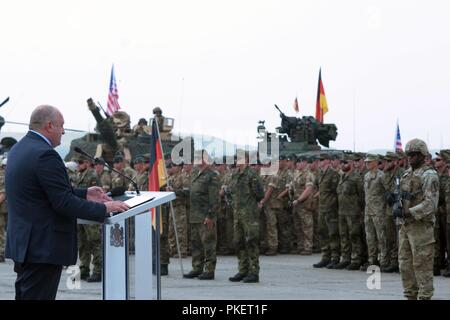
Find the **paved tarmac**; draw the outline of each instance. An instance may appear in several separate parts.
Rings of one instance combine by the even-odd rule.
[[[172,258],[169,267],[169,276],[162,277],[162,299],[169,300],[182,300],[186,299],[199,300],[267,300],[271,299],[276,300],[390,300],[403,299],[400,275],[381,273],[380,289],[368,289],[367,280],[371,275],[361,271],[356,271],[317,269],[313,268],[312,264],[320,260],[320,254],[311,256],[287,255],[269,256],[260,256],[260,282],[255,284],[233,283],[227,279],[237,272],[237,258],[232,256],[218,256],[215,280],[211,281],[194,279],[183,279],[181,275],[179,260]],[[96,300],[101,299],[101,283],[88,283],[83,280],[80,284],[81,288],[72,290],[68,289],[66,284],[68,275],[64,269],[57,297],[60,300]],[[0,263],[0,299],[13,299],[15,275],[12,261],[7,259],[6,263]],[[450,278],[434,277],[435,294],[433,299],[450,299]],[[183,259],[183,266],[186,273],[191,269],[191,258]],[[134,278],[131,274],[131,296],[133,297]],[[133,259],[131,259],[130,270],[133,270]],[[374,281],[368,281],[373,285]]]

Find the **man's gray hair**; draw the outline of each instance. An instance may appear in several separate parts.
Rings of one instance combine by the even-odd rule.
[[[39,105],[41,106],[36,107],[32,113],[30,118],[29,129],[32,130],[37,130],[42,129],[45,124],[50,121],[55,121],[59,113],[58,109],[52,106],[48,105]]]

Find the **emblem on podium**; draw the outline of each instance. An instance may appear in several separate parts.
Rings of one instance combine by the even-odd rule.
[[[117,223],[113,225],[115,226],[111,226],[110,233],[110,245],[116,247],[123,247],[124,245],[124,229]]]

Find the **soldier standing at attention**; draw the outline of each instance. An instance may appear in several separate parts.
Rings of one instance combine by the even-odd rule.
[[[385,189],[386,209],[385,215],[386,237],[386,250],[387,254],[386,261],[387,267],[383,267],[382,272],[392,273],[393,272],[398,272],[398,239],[397,228],[394,221],[392,212],[393,202],[392,193],[394,193],[396,188],[395,181],[401,177],[404,171],[404,170],[398,167],[398,158],[396,154],[392,152],[387,152],[385,159],[384,173],[383,184]]]
[[[446,168],[447,172],[447,176],[446,183],[440,188],[440,192],[444,192],[445,196],[446,216],[446,224],[445,228],[446,232],[446,244],[447,262],[447,266],[445,271],[441,274],[445,277],[450,277],[450,225],[449,227],[450,221],[450,169],[449,165],[450,161],[450,150],[446,149],[440,151],[441,158],[442,158]]]
[[[234,252],[233,237],[233,210],[232,206],[230,185],[232,173],[225,162],[226,158],[225,156],[221,164],[216,164],[216,168],[219,175],[219,182],[220,186],[219,197],[219,207],[217,221],[217,253],[221,255],[229,255]]]
[[[400,181],[401,191],[404,197],[403,208],[394,210],[394,217],[399,217],[401,225],[399,233],[399,265],[405,297],[409,300],[414,300],[418,299],[425,300],[431,299],[434,291],[433,282],[434,232],[435,215],[438,207],[439,195],[439,179],[435,170],[425,164],[425,158],[429,152],[426,143],[419,139],[413,139],[406,144],[405,150],[411,167],[404,173]]]
[[[5,249],[6,235],[7,213],[6,197],[5,188],[5,173],[7,161],[7,158],[4,158],[1,163],[0,174],[0,262],[5,262]]]
[[[446,193],[446,189],[449,179],[447,162],[448,162],[449,157],[448,153],[450,150],[442,150],[438,153],[436,153],[437,157],[434,159],[435,165],[439,178],[440,185],[439,196],[439,203],[436,215],[435,232],[435,250],[434,254],[435,258],[434,263],[434,270],[433,272],[435,276],[441,275],[441,270],[447,267],[446,263],[447,263],[445,255],[448,250],[447,245],[447,214]]]
[[[111,176],[109,171],[105,169],[105,162],[104,160],[100,158],[96,158],[94,163],[94,167],[97,174],[97,180],[98,178],[97,185],[100,186],[104,191],[105,192],[109,192],[111,188]]]
[[[244,159],[238,159],[236,172],[232,175],[231,188],[233,201],[234,215],[234,242],[235,240],[238,259],[238,273],[228,280],[235,282],[242,281],[246,283],[252,283],[259,282],[259,218],[260,211],[258,208],[258,201],[264,197],[264,193],[261,180],[255,171],[249,165],[249,153],[245,152]]]
[[[124,175],[130,178],[134,181],[136,181],[136,171],[131,168],[125,166],[124,157],[121,155],[116,155],[113,160],[114,169],[120,172]],[[130,181],[117,173],[113,171],[111,174],[111,188],[124,187],[127,191],[130,187],[130,190],[134,190],[134,188]]]
[[[327,154],[320,154],[320,161],[321,173],[319,176],[319,229],[322,257],[321,261],[313,265],[313,267],[318,268],[328,267],[328,269],[332,269],[339,263],[340,255],[340,245],[338,223],[338,211],[337,194],[336,192],[339,181],[339,175],[331,166],[331,157]]]
[[[89,282],[101,282],[102,263],[101,240],[101,226],[94,224],[91,225],[87,224],[78,224],[79,253],[80,263],[80,278]],[[92,163],[90,159],[80,154],[77,159],[78,163],[76,181],[75,187],[80,188],[88,188],[97,185],[97,175],[94,169],[91,167]],[[93,257],[93,271],[91,277],[90,274],[91,254]]]
[[[184,278],[193,278],[197,277],[201,280],[213,280],[215,275],[216,260],[216,249],[217,235],[216,224],[218,204],[218,179],[217,174],[213,171],[208,163],[209,159],[207,152],[202,150],[196,153],[195,160],[200,159],[201,163],[196,170],[193,170],[190,193],[190,215],[191,239],[192,269],[189,273],[184,275]]]
[[[339,213],[339,224],[341,251],[341,262],[333,268],[338,269],[359,270],[361,263],[361,247],[362,243],[361,234],[361,221],[362,205],[361,196],[363,193],[363,185],[358,173],[354,171],[352,157],[346,155],[342,162],[342,174],[337,188]]]
[[[182,162],[178,164],[172,163],[167,168],[171,167],[169,175],[167,191],[173,191],[176,195],[176,199],[172,201],[173,208],[176,221],[181,257],[183,258],[187,257],[188,245],[189,247],[187,230],[189,226],[187,221],[186,210],[186,203],[189,199],[189,195],[188,182],[182,173],[183,165]],[[172,215],[170,215],[169,230],[169,243],[170,251],[174,256],[177,251],[175,235]]]
[[[365,216],[364,218],[367,244],[368,248],[368,262],[362,267],[362,271],[366,271],[370,265],[380,265],[382,270],[388,266],[386,247],[385,205],[385,191],[383,183],[384,175],[382,171],[378,169],[379,163],[378,157],[375,155],[367,155],[365,161],[369,170],[364,177],[365,207]],[[380,261],[378,261],[378,253],[380,256]]]

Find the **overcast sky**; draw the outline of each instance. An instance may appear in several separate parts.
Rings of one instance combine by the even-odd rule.
[[[92,131],[95,123],[86,105],[87,98],[91,97],[106,107],[111,65],[115,64],[121,110],[129,112],[134,125],[140,117],[150,118],[154,106],[160,106],[165,116],[175,118],[175,131],[209,134],[243,144],[255,143],[257,120],[266,120],[267,128],[273,130],[281,120],[273,106],[277,104],[289,116],[295,115],[292,105],[297,95],[300,106],[300,115],[314,115],[318,75],[320,66],[329,109],[324,122],[338,125],[338,137],[331,147],[365,151],[378,148],[393,148],[397,117],[400,122],[403,145],[410,139],[417,137],[429,142],[431,148],[450,147],[449,109],[450,105],[450,2],[443,1],[302,1],[266,0],[112,1],[52,1],[48,0],[30,1],[0,1],[0,58],[0,101],[10,95],[11,99],[0,111],[7,120],[27,122],[34,107],[40,104],[50,104],[60,108],[65,117],[67,127]],[[17,131],[17,127],[6,125],[3,129]]]

